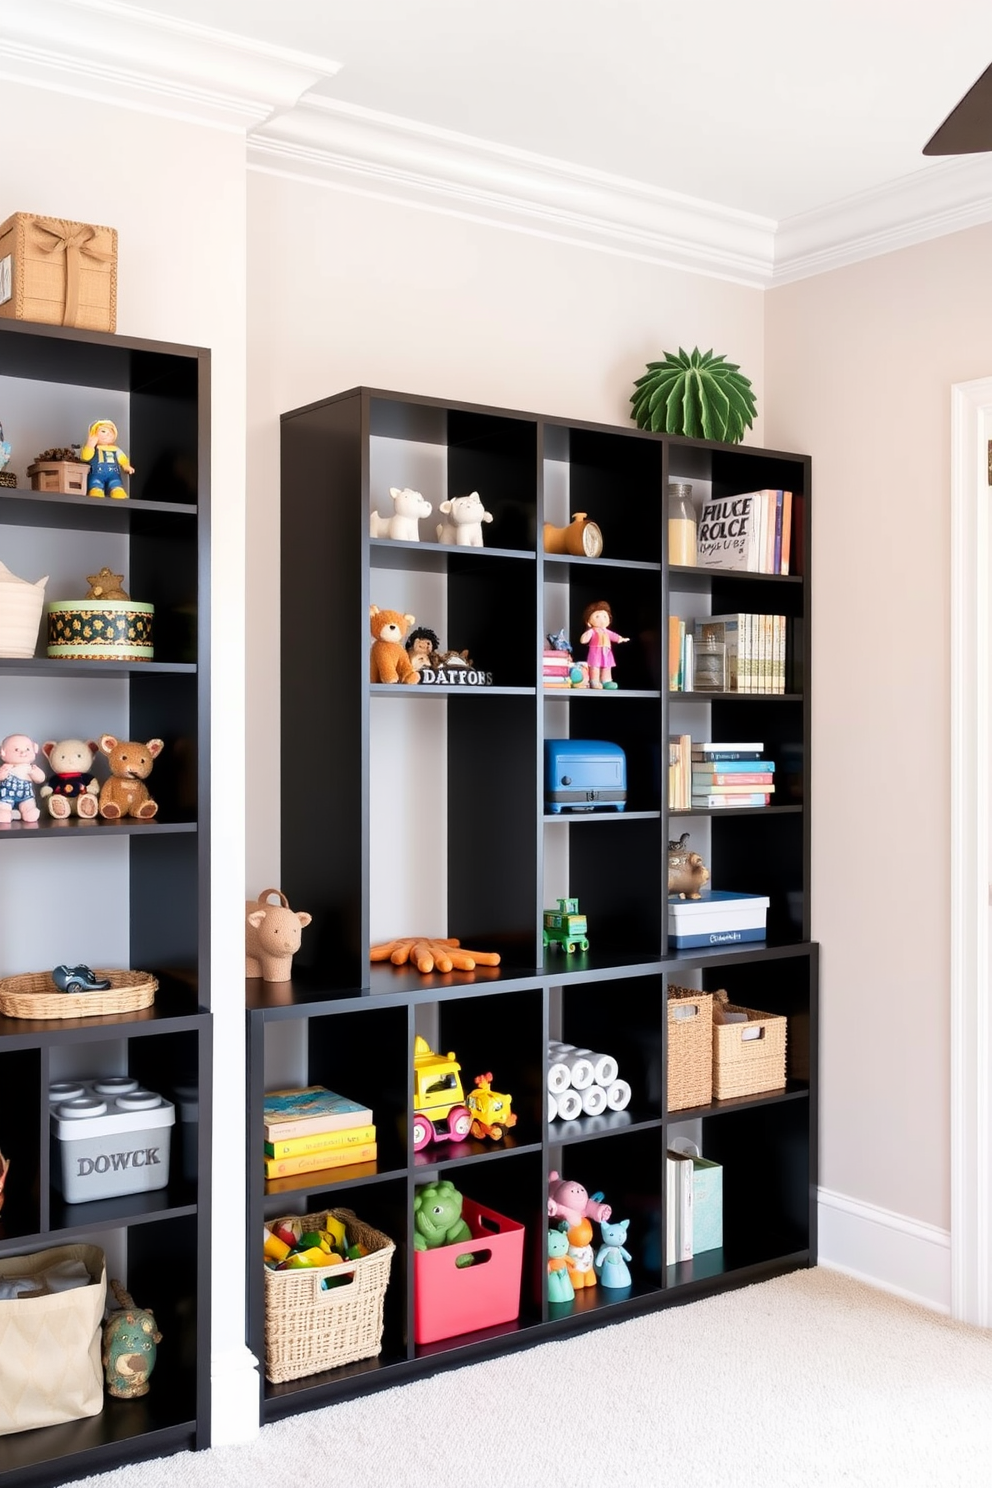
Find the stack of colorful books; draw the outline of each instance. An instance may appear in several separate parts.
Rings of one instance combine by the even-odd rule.
[[[587,663],[575,661],[569,651],[557,649],[546,649],[543,653],[543,684],[545,688],[556,688],[565,689],[589,686]]]
[[[711,742],[691,745],[692,784],[691,807],[702,809],[715,809],[735,807],[758,807],[770,805],[775,789],[774,778],[775,762],[764,757],[764,744],[759,742],[729,743]]]
[[[271,1179],[370,1161],[377,1157],[376,1131],[372,1109],[319,1085],[267,1092],[263,1104],[265,1178]]]

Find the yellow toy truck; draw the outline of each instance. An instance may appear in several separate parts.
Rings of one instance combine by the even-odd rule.
[[[418,1151],[433,1141],[464,1141],[470,1134],[473,1120],[466,1106],[460,1075],[460,1065],[451,1051],[446,1056],[435,1053],[424,1039],[419,1036],[415,1039],[413,1143],[414,1150]]]
[[[471,1134],[479,1140],[488,1137],[494,1140],[501,1140],[505,1130],[516,1125],[517,1115],[511,1111],[511,1098],[510,1094],[493,1091],[491,1087],[492,1073],[488,1072],[475,1077],[476,1090],[468,1095],[466,1104],[472,1117]]]

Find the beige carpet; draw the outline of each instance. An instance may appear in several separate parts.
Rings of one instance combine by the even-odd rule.
[[[805,1485],[877,1488],[992,1488],[992,1333],[960,1325],[828,1270],[818,1268],[590,1332],[268,1425],[251,1444],[183,1454],[80,1480],[93,1488],[231,1488],[260,1484],[281,1488],[681,1488],[801,1488]]]

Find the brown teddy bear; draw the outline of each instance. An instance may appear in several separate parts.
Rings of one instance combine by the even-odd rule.
[[[161,739],[153,739],[145,743],[118,740],[115,736],[104,734],[99,739],[100,751],[107,756],[111,777],[102,784],[99,800],[100,816],[108,820],[117,820],[129,815],[142,820],[149,820],[157,814],[158,805],[152,798],[144,781],[150,773],[155,760],[165,747]]]
[[[403,643],[407,631],[415,623],[415,616],[391,610],[383,610],[373,604],[370,608],[371,633],[374,638],[371,653],[371,682],[418,684],[420,680],[419,674],[411,662]]]

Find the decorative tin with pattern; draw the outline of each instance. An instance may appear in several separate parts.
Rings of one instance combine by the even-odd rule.
[[[65,659],[145,661],[153,660],[153,627],[154,605],[132,600],[57,600],[47,605],[48,627],[47,657]]]

